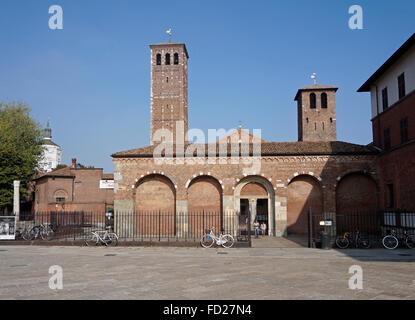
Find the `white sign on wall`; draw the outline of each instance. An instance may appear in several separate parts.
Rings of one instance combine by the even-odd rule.
[[[16,217],[14,216],[3,216],[1,217],[0,218],[0,240],[15,240],[15,235]]]
[[[113,189],[114,187],[114,180],[100,180],[100,189]]]

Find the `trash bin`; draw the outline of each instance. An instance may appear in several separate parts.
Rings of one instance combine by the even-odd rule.
[[[330,233],[327,231],[323,231],[320,233],[321,239],[321,249],[329,250],[330,248]]]

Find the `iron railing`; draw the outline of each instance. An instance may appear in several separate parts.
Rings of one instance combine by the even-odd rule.
[[[25,229],[31,229],[34,225],[49,224],[54,231],[53,240],[66,241],[84,241],[91,232],[109,229],[118,234],[119,242],[200,242],[201,236],[214,227],[216,235],[222,232],[232,234],[237,242],[250,243],[251,233],[249,232],[250,224],[249,218],[245,218],[232,211],[222,213],[209,211],[189,212],[174,212],[157,210],[157,211],[119,212],[109,215],[103,212],[85,212],[81,211],[73,212],[60,211],[56,212],[21,213],[17,229],[21,231]]]

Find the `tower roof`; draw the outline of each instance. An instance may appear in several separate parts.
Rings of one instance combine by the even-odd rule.
[[[167,43],[153,44],[150,45],[150,48],[160,47],[164,47],[168,46],[175,47],[181,46],[184,47],[184,50],[186,54],[187,60],[189,57],[189,55],[185,44],[184,43],[168,42]]]
[[[308,86],[298,89],[298,91],[295,97],[294,101],[297,101],[298,99],[299,94],[304,91],[308,91],[323,90],[332,90],[337,91],[338,89],[338,87],[333,86],[323,85],[313,84],[315,85]]]

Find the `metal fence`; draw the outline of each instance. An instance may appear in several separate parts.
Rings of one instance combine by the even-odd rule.
[[[249,217],[240,216],[232,211],[223,213],[206,211],[192,212],[147,211],[129,212],[119,212],[109,215],[103,212],[80,212],[39,212],[35,214],[21,212],[17,229],[21,232],[25,229],[29,230],[35,226],[49,224],[54,231],[53,241],[84,241],[92,231],[102,231],[108,229],[118,234],[119,242],[128,242],[132,243],[139,242],[189,242],[198,243],[203,235],[213,227],[217,235],[221,232],[233,234],[236,242],[250,245],[251,235]]]
[[[359,231],[364,237],[369,239],[374,243],[379,242],[382,238],[393,230],[401,237],[406,230],[409,234],[415,234],[415,212],[411,211],[397,210],[391,211],[360,211],[334,215],[324,214],[312,214],[309,218],[309,234],[312,244],[320,241],[320,232],[325,231],[330,232],[333,242],[337,236],[343,235],[347,232],[352,233]],[[321,221],[332,221],[332,225],[328,226],[320,225]]]

